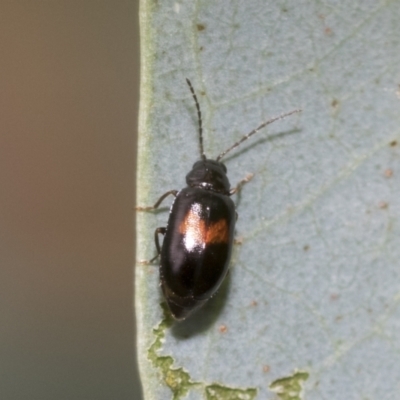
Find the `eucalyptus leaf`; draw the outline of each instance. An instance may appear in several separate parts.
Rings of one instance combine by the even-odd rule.
[[[203,114],[205,153],[211,159],[266,120],[299,107],[303,111],[268,126],[224,159],[232,187],[250,172],[255,175],[234,198],[239,216],[230,272],[220,291],[203,308],[182,323],[173,322],[160,293],[157,261],[150,265],[139,262],[155,257],[154,229],[166,225],[171,198],[156,212],[137,212],[136,306],[139,362],[145,399],[327,399],[331,400],[398,399],[400,376],[400,183],[399,178],[400,142],[400,1],[295,1],[159,1],[141,0],[142,70],[137,188],[139,206],[150,206],[166,191],[185,187],[185,175],[199,156],[197,111],[185,81],[189,77],[196,91]]]

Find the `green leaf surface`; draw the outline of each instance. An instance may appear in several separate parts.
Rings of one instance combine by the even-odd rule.
[[[136,264],[136,307],[138,330],[138,354],[145,399],[316,399],[321,400],[397,399],[400,386],[400,180],[400,55],[400,1],[245,1],[141,1],[142,76],[137,187],[139,206],[152,205],[166,191],[185,187],[185,176],[199,156],[196,109],[184,78],[190,78],[198,95],[203,114],[205,151],[211,159],[265,120],[300,107],[303,112],[270,125],[224,159],[232,186],[250,172],[255,176],[234,199],[239,216],[230,272],[219,293],[192,317],[180,324],[173,321],[165,308],[159,286],[157,265]],[[167,223],[170,198],[158,212],[137,212],[137,260],[147,260],[155,256],[154,229]]]

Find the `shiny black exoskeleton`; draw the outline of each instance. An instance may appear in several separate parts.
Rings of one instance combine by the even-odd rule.
[[[179,191],[173,190],[164,194],[153,207],[138,207],[139,210],[149,210],[157,208],[166,197],[171,194],[176,197],[171,207],[167,228],[158,228],[155,232],[155,242],[157,250],[157,255],[154,259],[161,255],[160,270],[160,284],[170,310],[175,319],[182,320],[201,306],[215,294],[227,274],[233,242],[235,224],[237,217],[234,204],[230,196],[236,192],[242,184],[248,181],[250,177],[243,179],[236,187],[231,189],[225,165],[219,160],[226,154],[265,126],[275,121],[301,110],[295,110],[265,122],[244,137],[218,156],[216,160],[207,159],[203,151],[201,114],[199,104],[191,83],[187,80],[196,105],[199,123],[199,134],[201,155],[202,159],[194,164],[192,169],[186,176],[187,187]],[[164,234],[164,239],[161,247],[158,240],[159,234]]]
[[[236,219],[234,203],[229,196],[230,185],[226,175],[226,169],[223,164],[212,160],[204,160],[195,163],[191,172],[187,175],[186,180],[188,187],[178,193],[172,206],[161,251],[160,278],[162,289],[170,309],[176,319],[182,319],[201,306],[216,292],[226,275],[231,254],[235,223]]]

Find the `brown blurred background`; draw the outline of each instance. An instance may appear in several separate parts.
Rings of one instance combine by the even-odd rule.
[[[0,100],[0,393],[0,400],[29,399],[74,399],[140,399],[140,390],[136,373],[133,306],[133,223],[135,150],[138,98],[139,62],[138,6],[136,0],[13,0],[0,2]]]

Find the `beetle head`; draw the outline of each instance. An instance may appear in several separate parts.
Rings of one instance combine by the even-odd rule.
[[[229,181],[227,177],[227,171],[226,167],[223,163],[213,160],[206,159],[198,161],[193,165],[192,170],[188,173],[186,177],[186,181],[189,187],[197,187],[205,189],[211,190],[229,195],[230,185]]]

